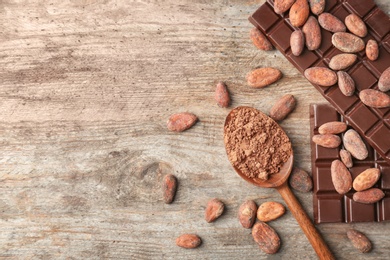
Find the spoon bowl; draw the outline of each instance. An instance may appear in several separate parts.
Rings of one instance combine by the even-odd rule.
[[[239,176],[248,182],[257,186],[265,188],[275,188],[285,184],[292,170],[293,164],[293,154],[291,154],[291,155],[288,159],[283,165],[280,169],[281,170],[277,173],[270,175],[268,179],[264,180],[259,178],[250,178],[243,174],[241,170],[234,166],[233,167]]]
[[[291,155],[287,160],[280,168],[279,172],[269,175],[267,180],[262,179],[258,178],[251,178],[246,175],[237,167],[232,163],[233,167],[239,176],[248,182],[260,187],[269,188],[275,188],[281,185],[286,182],[292,170],[293,164],[293,152],[291,149]],[[226,125],[230,124],[236,118],[240,111],[244,109],[256,112],[252,114],[262,113],[254,108],[245,106],[241,106],[234,109],[230,112],[226,118],[225,123],[225,128],[224,126],[225,131],[224,135],[227,136],[226,129]],[[282,130],[281,133],[287,136],[286,134],[280,127],[277,123],[272,120],[275,125]],[[264,115],[262,116],[269,117]]]
[[[256,178],[251,178],[246,175],[231,161],[233,167],[239,176],[248,182],[260,187],[267,188],[276,188],[286,203],[291,212],[294,216],[320,259],[335,259],[325,242],[295,196],[291,191],[287,183],[288,178],[292,170],[294,157],[292,151],[290,157],[282,165],[277,173],[271,174],[267,180]],[[229,113],[225,121],[224,133],[225,137],[225,146],[228,154],[227,144],[229,137],[236,137],[235,140],[240,141],[235,135],[237,131],[234,131],[230,133],[226,131],[228,125],[237,121],[233,121],[240,110],[244,109],[253,111],[252,116],[255,117],[259,115],[264,116],[261,112],[253,108],[241,106],[234,109]],[[251,153],[251,156],[260,156],[255,153]],[[280,133],[287,136],[283,129]],[[257,169],[249,169],[254,172],[257,172]],[[281,129],[280,126],[273,122],[274,123]],[[248,123],[252,121],[249,119]]]

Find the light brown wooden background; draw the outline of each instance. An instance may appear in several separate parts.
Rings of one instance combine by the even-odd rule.
[[[287,93],[293,93],[299,102],[296,111],[281,124],[293,141],[296,165],[310,171],[309,124],[309,102],[326,102],[319,94],[278,51],[259,52],[249,40],[248,34],[252,26],[246,19],[264,1],[222,0],[210,1],[160,0],[117,1],[111,0],[31,1],[1,0],[0,5],[0,105],[1,112],[0,133],[0,259],[11,259],[278,259],[314,259],[315,254],[290,212],[270,224],[281,235],[282,247],[278,254],[269,257],[260,251],[247,230],[241,228],[236,217],[238,207],[245,199],[254,199],[258,204],[269,200],[282,201],[276,190],[257,188],[246,183],[235,174],[225,155],[222,135],[224,119],[230,110],[218,108],[213,99],[215,82],[225,80],[233,97],[232,107],[249,104],[267,113],[278,98]],[[390,256],[389,223],[333,224],[317,226],[339,259],[386,259]],[[272,66],[280,69],[285,76],[278,83],[260,91],[247,87],[244,78],[247,71],[258,66]],[[192,129],[180,134],[168,132],[165,126],[169,114],[186,111],[196,113],[201,120]],[[346,239],[346,230],[352,227],[365,232],[374,244],[373,252],[366,255],[357,252]],[[175,203],[166,206],[162,201],[160,183],[165,173],[175,173],[180,183]],[[226,213],[212,225],[204,221],[204,211],[207,200],[216,196],[226,203]],[[185,232],[197,233],[203,240],[203,245],[195,250],[180,249],[175,244],[175,238]],[[312,194],[297,194],[308,214],[312,215]],[[379,6],[389,13],[390,4],[387,0],[375,0]]]

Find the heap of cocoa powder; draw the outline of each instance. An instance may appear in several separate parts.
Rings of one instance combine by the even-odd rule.
[[[225,142],[227,154],[234,167],[238,169],[245,175],[250,178],[257,178],[265,180],[272,174],[278,173],[283,165],[288,159],[292,153],[292,148],[288,137],[276,122],[261,112],[255,109],[249,107],[236,110],[231,116],[231,120],[225,125]]]

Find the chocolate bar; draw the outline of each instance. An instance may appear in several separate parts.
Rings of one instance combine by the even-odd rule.
[[[375,186],[382,189],[386,196],[379,202],[372,204],[365,204],[354,202],[352,198],[354,191],[353,189],[345,195],[341,195],[337,193],[331,180],[331,172],[330,170],[332,161],[336,159],[340,159],[339,152],[342,147],[332,149],[319,146],[311,141],[311,157],[313,180],[314,185],[313,190],[313,211],[315,223],[327,223],[344,222],[348,223],[355,222],[377,222],[390,220],[390,165],[370,146],[366,143],[370,155],[364,160],[353,160],[353,166],[349,169],[353,179],[360,173],[369,168],[376,167],[381,171],[381,178]],[[344,119],[333,107],[328,104],[310,104],[310,133],[311,137],[318,133],[318,127],[327,122],[334,121],[344,121]],[[342,137],[342,134],[338,136]]]
[[[313,85],[337,110],[348,122],[377,152],[383,158],[390,164],[390,108],[373,108],[365,106],[359,99],[359,91],[369,88],[377,89],[378,80],[382,72],[390,66],[390,20],[386,13],[379,9],[373,0],[327,0],[325,11],[331,13],[343,22],[346,16],[353,13],[362,18],[368,27],[368,35],[362,39],[366,42],[370,39],[375,39],[379,45],[379,58],[375,61],[368,60],[364,51],[357,53],[358,58],[357,62],[345,71],[355,80],[356,90],[353,96],[348,97],[342,94],[337,84],[329,87],[325,87],[314,84]],[[280,16],[273,11],[273,1],[267,0],[249,19],[252,24],[257,27],[284,56],[302,73],[308,68],[316,66],[327,68],[331,58],[341,52],[332,45],[331,41],[332,33],[321,28],[322,40],[320,48],[314,51],[309,51],[306,47],[300,56],[294,56],[291,51],[290,44],[290,34],[297,29],[292,26],[289,20],[288,11]]]

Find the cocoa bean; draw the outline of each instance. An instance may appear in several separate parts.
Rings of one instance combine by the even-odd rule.
[[[205,220],[209,223],[214,221],[221,216],[224,210],[224,203],[218,199],[216,197],[208,202],[205,212]]]
[[[324,29],[334,33],[337,32],[344,32],[346,31],[346,27],[342,21],[340,20],[335,16],[329,13],[324,12],[318,16],[318,21],[321,27]]]
[[[367,42],[366,46],[366,50],[365,48],[366,55],[369,60],[374,61],[378,58],[379,54],[379,49],[378,44],[375,40],[371,39]]]
[[[359,94],[359,96],[362,102],[367,106],[377,108],[385,108],[390,107],[390,96],[380,91],[372,89],[363,89]]]
[[[357,202],[365,204],[370,204],[375,203],[379,201],[385,196],[384,192],[380,189],[376,188],[372,188],[367,190],[355,192],[353,195],[353,199],[356,203]]]
[[[383,92],[389,91],[390,89],[390,67],[388,67],[381,75],[379,79],[378,86],[379,90]]]
[[[290,43],[292,54],[296,56],[299,56],[302,52],[304,48],[305,40],[303,32],[300,30],[296,30],[291,34],[290,39]]]
[[[292,25],[292,26],[297,27],[304,25],[309,16],[310,10],[307,0],[296,0],[294,4],[291,7],[289,13],[289,18]]]
[[[344,54],[339,54],[332,57],[329,63],[329,68],[331,68],[333,70],[342,70],[347,68],[354,64],[357,59],[357,55],[353,54],[343,53]]]
[[[310,8],[312,13],[316,15],[317,15],[321,14],[324,10],[325,9],[326,1],[324,0],[309,0]]]
[[[355,130],[351,129],[344,134],[343,139],[343,143],[346,150],[350,152],[353,157],[359,160],[363,160],[367,158],[368,154],[368,151],[366,146],[362,140],[360,136]]]
[[[278,14],[281,14],[285,12],[294,4],[295,0],[275,0],[274,3],[274,12]]]
[[[286,95],[285,95],[274,104],[270,111],[270,117],[276,121],[280,121],[287,117],[294,109],[296,105],[296,101],[293,95],[289,94],[288,94]]]
[[[364,253],[370,252],[372,249],[372,245],[369,239],[363,233],[353,229],[347,231],[347,236],[352,243],[353,246],[361,252]]]
[[[238,216],[239,220],[241,224],[244,228],[251,228],[253,225],[256,219],[257,210],[257,206],[255,202],[252,200],[247,200],[240,206]]]
[[[265,223],[261,222],[258,222],[253,226],[252,231],[252,235],[255,241],[259,246],[261,250],[268,254],[274,254],[279,250],[281,242],[279,236],[274,229]]]
[[[340,194],[346,194],[352,187],[352,177],[350,173],[343,163],[339,160],[334,160],[331,165],[331,179],[336,191]]]
[[[352,34],[344,32],[337,32],[332,35],[332,43],[335,47],[343,52],[350,53],[354,53],[362,51],[365,47],[364,41],[360,38]]]
[[[322,124],[318,129],[318,132],[321,134],[338,134],[344,132],[347,128],[347,127],[346,123],[337,121],[333,121]]]
[[[345,24],[349,31],[358,36],[363,38],[364,37],[367,35],[367,28],[364,22],[360,17],[355,14],[349,14],[345,19]]]
[[[302,192],[308,192],[312,190],[313,186],[313,182],[311,176],[305,171],[304,170],[297,167],[294,167],[289,177],[289,183],[291,187],[295,190]]]
[[[370,168],[365,170],[356,177],[353,182],[353,188],[357,191],[361,191],[366,190],[372,187],[379,179],[381,174],[379,169],[375,168]]]
[[[325,135],[318,134],[320,135],[315,135],[312,137],[312,141],[318,145],[319,145],[326,148],[336,148],[341,144],[341,140],[339,136],[331,134],[323,134]]]
[[[278,218],[284,214],[286,210],[284,206],[281,204],[277,202],[266,202],[262,204],[258,207],[257,214],[257,218],[261,221],[266,222],[274,220]]]
[[[355,90],[355,83],[351,76],[346,72],[344,71],[339,71],[337,72],[338,80],[338,85],[341,92],[346,96],[351,96],[354,94]]]
[[[331,86],[337,83],[337,74],[333,71],[327,68],[323,67],[312,67],[310,68],[309,68],[304,71],[304,75],[311,83],[316,84],[322,86]]]
[[[219,82],[216,87],[215,94],[215,99],[219,107],[227,108],[230,104],[231,100],[230,97],[226,84],[223,82]]]
[[[271,84],[275,82],[281,78],[282,74],[278,69],[270,67],[267,67],[263,68],[259,68],[252,71],[248,73],[247,78],[248,85],[255,88],[262,88]]]
[[[262,32],[256,28],[252,28],[250,31],[250,37],[253,43],[258,49],[262,50],[269,51],[273,49],[273,46]]]
[[[168,174],[164,176],[163,183],[162,188],[163,186],[163,198],[165,203],[168,204],[172,203],[173,200],[175,196],[177,188],[177,178],[172,174]]]
[[[183,234],[176,239],[176,245],[184,248],[191,249],[196,248],[200,246],[202,241],[200,237],[194,234]]]
[[[181,132],[190,128],[196,123],[198,119],[196,115],[186,112],[182,112],[184,113],[179,113],[171,115],[168,120],[167,124],[167,128],[172,131],[179,132]]]
[[[321,44],[321,30],[316,18],[314,16],[310,16],[307,20],[302,29],[302,31],[304,35],[306,47],[310,50],[315,50],[319,48]]]
[[[339,153],[340,154],[340,158],[341,160],[347,168],[351,168],[353,165],[352,157],[351,156],[350,152],[346,151],[348,150],[342,149],[341,149]]]

